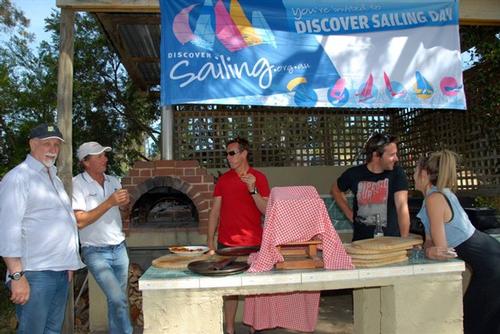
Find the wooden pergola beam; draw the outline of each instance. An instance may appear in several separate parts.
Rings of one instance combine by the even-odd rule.
[[[132,12],[137,13],[141,12],[148,13],[159,13],[160,9],[159,0],[126,0],[128,1],[117,0],[56,0],[56,7],[62,8],[69,7],[76,11],[93,12]]]
[[[159,0],[129,0],[125,1],[121,0],[56,0],[57,7],[62,8],[70,8],[75,11],[94,12],[132,12],[137,13],[141,12],[148,13],[160,13]],[[500,6],[498,0],[459,0],[460,22],[461,25],[500,25]]]
[[[500,25],[500,4],[499,0],[460,0],[459,4],[460,24],[463,25]]]

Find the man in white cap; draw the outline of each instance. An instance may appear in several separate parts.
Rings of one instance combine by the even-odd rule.
[[[62,328],[69,288],[69,283],[74,271],[84,266],[80,259],[77,227],[70,200],[61,181],[57,176],[54,165],[63,142],[62,134],[55,125],[41,124],[31,130],[29,138],[30,152],[24,161],[6,174],[0,184],[0,254],[7,266],[8,283],[11,293],[10,299],[16,306],[16,313],[18,321],[18,333],[40,334],[45,333],[60,333]]]
[[[125,237],[122,231],[122,221],[120,211],[125,211],[129,201],[129,193],[122,188],[118,178],[105,174],[108,160],[106,152],[112,151],[110,147],[102,146],[96,142],[85,142],[78,148],[77,155],[84,171],[73,178],[73,208],[77,220],[82,248],[82,257],[89,270],[106,296],[108,307],[108,329],[110,334],[129,334],[133,332],[129,312],[127,288],[129,260],[125,243]]]

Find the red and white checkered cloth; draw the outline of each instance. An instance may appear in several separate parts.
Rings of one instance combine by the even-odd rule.
[[[275,263],[284,261],[283,257],[277,249],[276,246],[292,242],[309,241],[315,236],[322,241],[324,268],[337,270],[354,268],[350,257],[346,252],[338,235],[334,229],[323,201],[318,194],[315,188],[311,186],[294,186],[292,187],[276,187],[272,189],[266,210],[263,237],[261,247],[259,252],[251,254],[248,260],[250,264],[249,272],[259,272],[272,270]],[[293,293],[251,296],[245,298],[244,322],[258,330],[268,328],[282,327],[307,332],[313,332],[316,325],[319,307],[320,292],[308,292],[306,293]]]

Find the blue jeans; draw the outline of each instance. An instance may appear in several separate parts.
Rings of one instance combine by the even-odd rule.
[[[117,245],[101,247],[88,246],[82,247],[82,257],[89,270],[104,293],[107,297],[109,334],[131,334],[133,330],[131,325],[129,309],[127,288],[128,278],[129,260],[125,243],[123,242]]]
[[[61,333],[62,326],[64,319],[65,311],[68,295],[68,276],[67,271],[26,271],[25,276],[29,283],[30,287],[30,296],[28,302],[23,305],[16,305],[16,315],[19,323],[17,334],[56,334]]]

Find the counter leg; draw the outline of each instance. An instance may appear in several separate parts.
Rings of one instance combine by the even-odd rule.
[[[194,292],[176,293],[168,292],[168,290],[142,290],[143,302],[144,326],[143,334],[178,334],[195,333],[218,334],[223,333],[223,302],[222,295],[202,291]]]
[[[381,288],[381,333],[388,334],[396,334],[400,333],[411,334],[431,333],[450,334],[456,334],[463,333],[462,279],[460,274],[444,275],[428,276],[409,282],[399,282],[394,285]]]
[[[354,328],[354,333],[359,334],[379,334],[381,329],[380,327],[381,323],[381,287],[375,287],[371,288],[353,289],[353,306]]]

